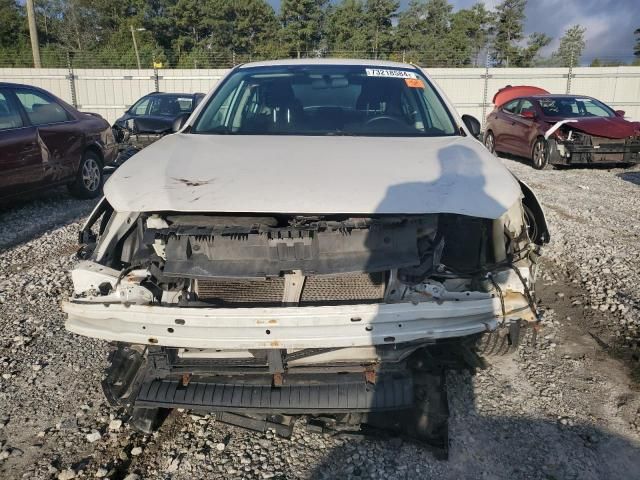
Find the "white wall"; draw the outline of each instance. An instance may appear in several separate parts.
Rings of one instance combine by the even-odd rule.
[[[461,114],[468,113],[480,119],[484,110],[486,114],[492,109],[491,100],[497,90],[506,85],[533,85],[544,88],[553,93],[566,93],[568,78],[568,68],[511,68],[489,69],[486,84],[486,103],[485,98],[485,68],[431,68],[425,69],[442,88]],[[155,90],[154,70],[150,69],[77,69],[73,72],[75,77],[76,101],[79,109],[98,113],[112,122],[140,97]],[[629,118],[640,119],[640,67],[582,67],[572,69],[571,93],[587,95],[600,99],[615,109],[624,110]],[[228,70],[224,69],[163,69],[158,72],[159,90],[167,92],[208,92]],[[72,103],[69,73],[67,69],[40,69],[0,68],[0,81],[29,84],[41,87]]]

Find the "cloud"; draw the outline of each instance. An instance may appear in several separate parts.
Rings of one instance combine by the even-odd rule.
[[[634,30],[640,26],[640,3],[636,0],[529,0],[526,11],[527,17],[525,27],[527,34],[539,30],[555,39],[544,54],[556,49],[560,38],[566,30],[575,24],[579,24],[586,28],[585,36],[586,48],[581,62],[588,63],[596,57],[629,61],[633,58]]]
[[[560,38],[568,28],[576,24],[586,27],[585,38],[586,45],[581,63],[590,63],[595,57],[630,61],[633,57],[633,47],[635,43],[634,30],[640,27],[640,1],[636,0],[529,0],[526,8],[525,33],[542,32],[553,38],[552,43],[541,52],[546,56],[557,49]],[[450,0],[456,9],[467,8],[474,4],[477,0]],[[484,2],[487,8],[493,9],[501,0],[488,0]]]
[[[547,55],[556,49],[560,38],[568,28],[576,24],[586,27],[585,39],[586,45],[582,60],[583,64],[587,64],[597,57],[603,59],[615,59],[629,61],[633,59],[633,47],[635,43],[634,30],[640,27],[640,0],[528,0],[526,10],[525,33],[542,32],[553,38],[552,42],[542,53]],[[456,10],[469,7],[479,0],[449,0]],[[493,10],[501,0],[484,0],[485,6]],[[277,9],[279,8],[280,0],[268,0]],[[401,9],[405,9],[410,0],[401,0]]]

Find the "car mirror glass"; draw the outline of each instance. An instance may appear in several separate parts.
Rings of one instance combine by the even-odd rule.
[[[473,137],[477,138],[480,134],[481,126],[480,122],[474,117],[470,115],[466,114],[462,115],[462,119],[467,129]]]

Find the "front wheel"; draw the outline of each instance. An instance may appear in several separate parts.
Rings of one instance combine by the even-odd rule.
[[[548,165],[549,157],[549,145],[547,141],[543,138],[538,138],[534,144],[532,151],[532,163],[534,168],[540,170],[544,169]]]
[[[478,338],[475,347],[476,351],[479,355],[487,357],[496,356],[503,356],[515,352],[520,344],[522,335],[522,326],[519,321],[515,321],[506,326],[500,326],[495,330],[491,332],[481,334]]]
[[[86,199],[95,198],[100,194],[103,183],[103,176],[101,160],[95,152],[88,151],[84,154],[74,181],[69,187],[71,194],[78,198]]]
[[[493,133],[494,132],[488,131],[485,136],[484,140],[484,144],[488,151],[493,154],[495,155],[496,154],[495,147],[495,137]]]

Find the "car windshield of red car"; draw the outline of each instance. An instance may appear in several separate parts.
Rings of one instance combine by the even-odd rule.
[[[596,117],[615,117],[615,112],[602,103],[592,98],[580,97],[546,97],[538,100],[545,117],[573,118]]]

